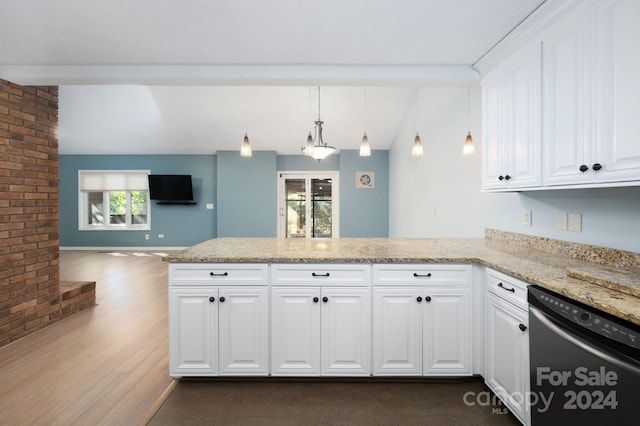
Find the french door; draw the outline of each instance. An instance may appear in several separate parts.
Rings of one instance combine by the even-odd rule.
[[[339,236],[339,172],[278,172],[278,236],[289,238],[333,238]]]

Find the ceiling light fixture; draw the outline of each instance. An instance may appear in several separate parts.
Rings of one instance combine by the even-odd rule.
[[[470,87],[469,85],[468,92],[468,133],[465,140],[463,147],[463,155],[467,156],[475,153],[475,149],[474,142],[471,135],[470,128]]]
[[[248,136],[247,132],[245,132],[241,147],[240,154],[241,157],[252,157],[252,150]],[[245,85],[245,122],[247,121],[248,111],[247,113],[248,108],[247,97],[247,88]]]
[[[363,157],[368,157],[371,155],[371,151],[367,135],[365,130],[360,146],[359,156]],[[366,87],[364,87],[364,110],[363,114],[365,125],[364,127],[366,128],[366,116],[367,118],[366,109]]]
[[[419,134],[417,130],[417,118],[419,113],[420,107],[419,87],[416,87],[416,94],[417,104],[416,109],[415,120],[416,136],[415,136],[412,148],[412,157],[422,157],[424,153],[423,146]]]
[[[308,136],[306,146],[302,148],[304,154],[320,161],[335,152],[336,148],[328,145],[323,141],[323,137],[322,135],[324,122],[320,119],[320,87],[318,87],[318,118],[315,122],[315,137],[312,137],[311,131]]]

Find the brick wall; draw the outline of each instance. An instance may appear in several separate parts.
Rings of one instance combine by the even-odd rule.
[[[58,188],[58,145],[56,131],[58,119],[58,88],[42,86],[20,86],[0,79],[0,347],[10,343],[60,319],[59,284]]]

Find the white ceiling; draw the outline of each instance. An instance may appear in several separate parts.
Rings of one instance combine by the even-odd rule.
[[[357,148],[365,126],[374,149],[388,148],[418,85],[476,85],[480,76],[470,67],[545,0],[137,0],[0,0],[0,77],[21,84],[60,84],[60,153],[211,153],[221,149],[237,149],[244,133],[248,130],[254,149],[273,149],[286,154],[298,153],[317,114],[317,85],[322,86],[321,116],[325,123],[325,140],[342,148]]]

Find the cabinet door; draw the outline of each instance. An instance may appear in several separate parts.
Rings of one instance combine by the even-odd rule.
[[[421,288],[399,288],[374,288],[373,293],[373,375],[394,375],[413,376],[422,375],[422,321],[423,297]]]
[[[271,287],[271,374],[275,376],[292,375],[319,376],[320,369],[320,289],[316,287]]]
[[[545,160],[544,165],[544,185],[553,185],[587,183],[592,180],[592,173],[579,171],[582,165],[591,167],[591,151],[593,144],[593,136],[592,127],[594,118],[592,112],[593,99],[592,61],[591,22],[581,13],[568,15],[557,22],[543,37],[543,94],[544,128],[543,132]]]
[[[597,69],[597,77],[603,81],[600,86],[603,99],[597,103],[598,114],[604,118],[598,134],[600,142],[597,155],[594,161],[601,163],[603,168],[595,175],[598,182],[640,180],[640,144],[637,140],[640,130],[640,50],[637,45],[640,38],[640,27],[637,22],[640,15],[640,3],[636,0],[607,0],[599,2],[597,7],[598,25],[598,43],[603,44],[598,50],[601,54]]]
[[[507,149],[507,115],[508,107],[504,106],[508,103],[508,83],[500,71],[498,75],[494,75],[490,78],[484,79],[482,83],[483,112],[483,140],[484,146],[482,150],[483,155],[482,164],[482,188],[486,190],[503,189],[507,187],[507,181],[503,178],[506,172],[508,155]]]
[[[220,287],[219,292],[219,351],[220,375],[268,375],[268,287]]]
[[[439,287],[437,288],[425,288],[424,293],[423,334],[423,369],[425,375],[471,375],[472,371],[471,353],[472,349],[471,322],[471,288]]]
[[[217,375],[218,371],[217,335],[218,327],[218,317],[217,288],[213,287],[205,288],[169,288],[169,309],[170,375],[176,377],[194,375],[200,376]]]
[[[367,376],[371,373],[371,288],[322,288],[321,337],[321,362],[323,375],[330,375]]]
[[[487,294],[486,327],[486,357],[485,382],[518,418],[526,424],[530,423],[528,410],[526,406],[526,396],[529,389],[529,371],[528,318],[527,313],[490,293]]]

